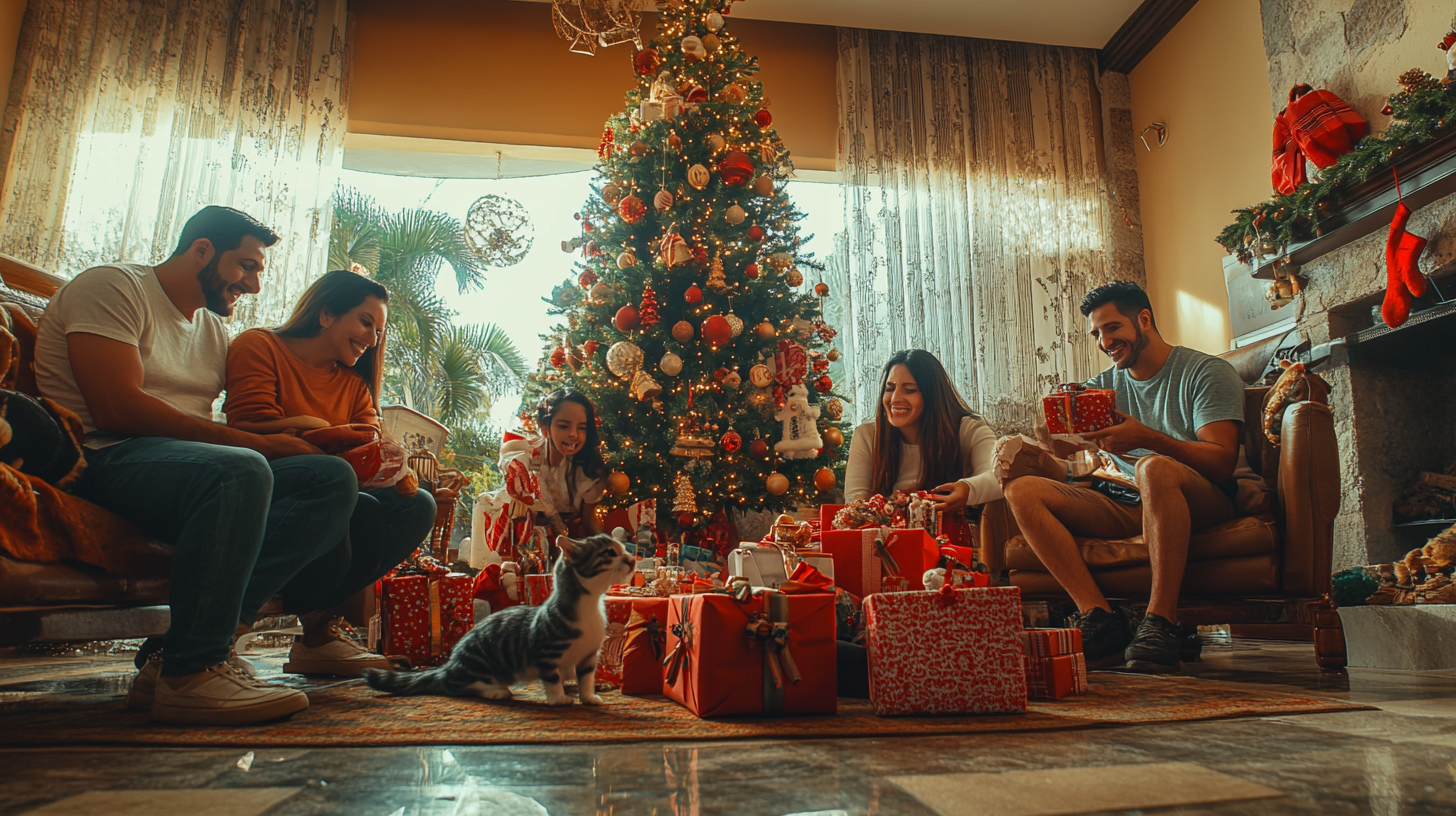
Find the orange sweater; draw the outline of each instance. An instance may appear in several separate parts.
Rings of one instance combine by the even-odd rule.
[[[226,400],[224,411],[230,424],[239,421],[264,421],[300,416],[314,416],[334,425],[357,423],[378,424],[372,398],[363,379],[353,371],[337,364],[327,369],[316,369],[307,366],[287,348],[282,339],[268,329],[252,329],[241,334],[231,342],[227,361]]]

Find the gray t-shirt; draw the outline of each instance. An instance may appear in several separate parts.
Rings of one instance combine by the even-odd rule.
[[[137,347],[144,371],[143,390],[187,415],[211,421],[213,403],[225,385],[228,338],[222,319],[204,308],[187,317],[181,313],[162,288],[151,266],[116,264],[89,268],[64,285],[52,298],[39,323],[35,356],[37,382],[41,393],[77,414],[83,423],[87,448],[99,449],[125,441],[127,437],[98,430],[77,385],[70,363],[68,337],[72,333],[94,334]]]
[[[1181,441],[1197,441],[1197,429],[1214,422],[1229,421],[1243,422],[1243,384],[1233,366],[1225,360],[1186,347],[1175,346],[1161,369],[1147,381],[1137,381],[1125,370],[1111,367],[1086,382],[1087,387],[1116,391],[1116,409],[1154,430]],[[1139,448],[1114,458],[1126,474],[1133,475],[1135,460],[1153,452]]]

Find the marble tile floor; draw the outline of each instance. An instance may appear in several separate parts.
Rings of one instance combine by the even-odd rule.
[[[1187,674],[1369,703],[1380,710],[1052,732],[916,738],[593,745],[294,749],[179,749],[99,748],[0,750],[0,814],[219,814],[223,816],[342,814],[369,816],[583,814],[826,816],[856,814],[1041,816],[1088,813],[1270,814],[1373,814],[1385,816],[1456,813],[1456,672],[1388,672],[1354,669],[1344,676],[1319,673],[1309,645],[1236,640],[1212,642]],[[0,651],[0,704],[35,695],[64,695],[92,701],[124,694],[129,678],[124,657],[20,657]],[[259,660],[265,674],[277,670],[281,654]]]

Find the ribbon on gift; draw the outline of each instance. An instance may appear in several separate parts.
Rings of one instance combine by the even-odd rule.
[[[679,675],[690,663],[690,649],[692,645],[694,636],[694,627],[689,617],[690,597],[683,597],[682,602],[682,618],[680,623],[672,626],[671,631],[678,638],[672,651],[663,662],[666,669],[665,682],[669,685],[675,684]]]
[[[430,655],[434,657],[440,655],[442,648],[441,606],[438,581],[428,581],[428,588],[431,639],[430,644]]]
[[[784,694],[785,680],[797,684],[802,679],[793,659],[789,644],[790,633],[789,614],[790,599],[784,593],[770,591],[761,593],[764,603],[763,612],[750,615],[749,632],[763,647],[764,657],[763,680],[763,714],[782,714],[785,705]]]
[[[634,608],[629,619],[627,629],[629,639],[632,632],[642,631],[648,640],[649,647],[655,660],[661,660],[665,649],[666,630],[655,613],[645,616]]]

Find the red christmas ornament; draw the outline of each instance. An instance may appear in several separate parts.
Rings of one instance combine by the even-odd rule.
[[[643,201],[635,195],[629,195],[621,200],[618,206],[619,215],[629,224],[634,224],[641,220],[646,214],[646,207]]]
[[[764,230],[759,226],[755,224],[750,227],[746,236],[753,242],[761,242],[765,236]]]
[[[755,439],[750,446],[750,455],[755,458],[762,459],[768,458],[769,452],[769,448],[767,442],[762,439]]]
[[[660,56],[654,48],[648,48],[637,52],[633,59],[634,70],[638,76],[650,76],[655,74],[660,66],[661,62]]]
[[[713,375],[715,380],[720,383],[727,377],[730,372],[728,368],[724,367],[717,368]]]
[[[552,366],[558,369],[563,368],[567,362],[567,356],[564,347],[557,347],[550,355],[549,360]]]
[[[816,359],[811,363],[812,369],[815,373],[822,373],[828,369],[829,365],[829,361],[822,359]],[[817,357],[817,352],[811,355]]]
[[[725,345],[732,337],[731,325],[722,315],[712,315],[703,321],[701,328],[702,337],[713,347]],[[727,369],[720,369],[724,377],[728,373]],[[714,376],[721,382],[723,377]]]
[[[599,279],[595,271],[588,269],[581,273],[578,280],[580,286],[584,289],[590,289]]]
[[[616,314],[614,320],[615,324],[619,331],[626,332],[638,327],[640,322],[640,316],[638,310],[630,303],[621,308]]]
[[[709,96],[707,90],[701,86],[693,86],[684,97],[685,104],[700,104],[708,101]]]
[[[765,109],[760,109],[754,116],[754,122],[761,128],[767,128],[771,125],[773,118],[770,112]]]
[[[595,227],[590,220],[584,220],[583,223],[583,230],[589,233],[594,231]]]
[[[822,394],[828,394],[832,389],[832,383],[831,379],[828,375],[824,375],[815,380],[815,386],[817,391]]]
[[[730,151],[718,166],[719,173],[725,184],[734,185],[741,185],[747,183],[753,176],[753,167],[751,161],[746,154],[739,151]]]
[[[759,276],[759,266],[755,263],[751,263],[746,266],[744,271],[747,278],[751,279],[757,279]]]
[[[726,453],[734,453],[740,450],[742,446],[742,440],[740,435],[732,430],[728,430],[722,437],[720,441],[720,446]]]
[[[694,526],[697,521],[693,513],[682,513],[677,518],[678,525],[683,528],[690,528]]]
[[[583,345],[583,349],[587,358],[593,357],[601,345],[597,340],[588,340]]]
[[[697,304],[701,302],[703,297],[702,291],[696,284],[692,284],[684,293],[684,299],[687,304]]]
[[[639,321],[641,328],[645,331],[660,322],[660,317],[657,307],[657,302],[654,291],[649,284],[644,284]]]

